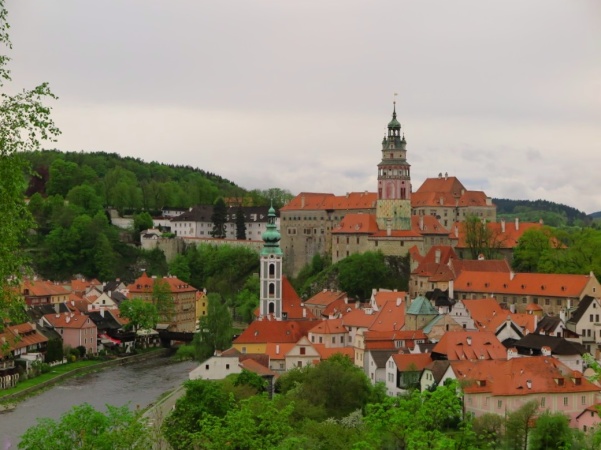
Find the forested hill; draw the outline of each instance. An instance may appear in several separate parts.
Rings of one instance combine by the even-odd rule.
[[[120,209],[145,210],[159,210],[165,206],[185,208],[197,204],[212,204],[217,197],[230,197],[249,196],[248,192],[234,183],[218,175],[190,166],[169,165],[156,162],[145,162],[138,158],[124,157],[114,153],[96,152],[61,152],[57,150],[39,151],[22,153],[23,157],[30,162],[34,171],[38,175],[31,178],[26,194],[29,198],[36,193],[46,196],[59,194],[65,199],[73,188],[84,185],[90,185],[100,197],[104,205]]]
[[[566,205],[544,200],[515,200],[494,198],[493,202],[497,207],[497,216],[508,218],[518,217],[522,220],[531,222],[543,219],[544,223],[551,226],[556,226],[573,225],[579,223],[587,223],[588,217],[585,213],[575,208]]]

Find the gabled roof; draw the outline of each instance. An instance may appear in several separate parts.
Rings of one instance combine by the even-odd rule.
[[[332,229],[332,234],[371,234],[375,233],[379,230],[375,214],[359,213],[347,213],[339,224],[339,225]]]
[[[303,302],[286,276],[282,276],[282,312],[286,314],[287,320],[311,320],[315,319],[315,315],[307,308],[303,304]]]
[[[169,286],[171,293],[180,293],[197,291],[196,288],[181,280],[174,276],[169,276],[161,278],[149,277],[145,271],[141,276],[135,280],[132,284],[128,285],[129,297],[134,298],[136,293],[152,293],[154,284],[156,281],[161,280]]]
[[[407,309],[406,314],[419,315],[438,315],[438,312],[427,298],[422,296],[418,296],[417,298],[413,300]]]
[[[514,344],[520,353],[527,353],[531,351],[535,354],[540,354],[542,347],[549,347],[553,355],[582,355],[588,351],[582,344],[566,340],[565,338],[531,333],[525,336]]]
[[[442,177],[442,173],[438,178],[427,178],[413,195],[417,193],[424,193],[428,192],[435,193],[444,193],[442,192],[451,193],[455,197],[460,197],[465,188],[458,178],[453,176],[446,176]]]
[[[371,331],[386,331],[399,330],[404,326],[405,320],[405,302],[389,301],[388,300],[377,314],[369,329]]]
[[[259,343],[263,344],[268,343],[292,343],[296,344],[302,337],[306,337],[310,329],[314,327],[316,323],[313,321],[297,321],[285,320],[287,321],[256,320],[251,323],[240,335],[234,342],[237,344],[255,344]]]
[[[411,370],[412,371],[421,371],[427,366],[432,363],[431,354],[396,354],[391,356],[396,366],[398,371],[402,372]]]
[[[454,283],[455,291],[481,293],[489,293],[497,295],[532,295],[552,297],[572,297],[576,298],[580,296],[591,279],[595,275],[557,274],[525,273],[475,272],[463,270]]]
[[[429,370],[433,375],[434,380],[436,384],[440,384],[439,383],[450,365],[450,361],[446,360],[434,360],[423,369],[425,370]]]
[[[43,280],[23,280],[22,291],[25,297],[41,297],[62,295],[63,296],[69,296],[69,291],[59,284],[55,284],[49,281]]]
[[[599,304],[593,297],[587,295],[583,297],[575,311],[572,314],[570,319],[566,322],[576,324],[582,319],[586,312],[593,302],[597,302],[597,306],[601,306]]]
[[[344,292],[332,290],[324,289],[316,294],[312,297],[305,301],[305,305],[325,306],[329,305],[335,301],[347,297],[347,294]]]
[[[531,223],[520,222],[516,228],[515,222],[508,222],[504,224],[501,222],[487,222],[486,226],[494,237],[496,241],[500,244],[500,248],[509,249],[516,247],[524,232],[530,229],[540,229],[544,226],[539,222]],[[466,236],[465,222],[456,222],[452,228],[451,237],[457,239],[457,243],[456,248],[468,248]]]
[[[328,335],[335,334],[348,333],[348,329],[344,326],[341,318],[339,319],[332,319],[324,320],[318,323],[314,327],[310,329],[309,333],[318,334]]]
[[[311,210],[341,210],[364,209],[374,208],[377,200],[377,194],[370,192],[356,192],[350,193],[344,196],[336,196],[330,193],[308,193],[304,192],[299,194],[284,206],[280,211]]]
[[[556,331],[558,327],[562,321],[559,316],[554,316],[544,315],[538,322],[537,329],[536,327],[535,333],[540,334],[548,334]]]
[[[380,289],[372,293],[372,297],[374,300],[378,309],[381,309],[387,302],[392,301],[396,301],[400,299],[403,302],[407,301],[408,297],[408,293],[404,291],[388,290],[384,289]]]
[[[348,303],[346,297],[344,298],[340,298],[331,303],[323,310],[322,315],[327,317],[331,316],[335,314],[339,314],[343,316],[355,309],[355,303]]]
[[[601,389],[590,382],[577,371],[573,371],[554,357],[535,356],[526,358],[513,358],[509,360],[478,361],[451,361],[451,366],[458,380],[465,382],[462,388],[465,393],[490,393],[495,396],[539,395],[552,393],[595,392],[601,391]]]
[[[296,346],[296,342],[292,342],[290,343],[267,343],[265,353],[269,356],[270,360],[281,360],[285,359],[287,353],[291,350]]]
[[[497,323],[497,317],[501,317],[501,321],[505,320],[511,311],[503,310],[497,301],[492,298],[482,298],[480,299],[462,299],[461,301],[465,307],[469,315],[478,329],[488,331],[495,331],[496,327],[491,327],[491,321]]]
[[[351,311],[343,316],[343,323],[346,327],[350,327],[369,328],[374,322],[376,320],[377,314],[373,313],[368,315],[364,309],[356,308]]]
[[[339,354],[348,356],[351,360],[354,359],[354,353],[355,351],[353,347],[332,348],[328,348],[323,344],[313,344],[314,348],[316,349],[320,356],[322,361],[328,359],[334,355]]]
[[[493,332],[487,331],[480,331],[476,332],[468,331],[449,331],[444,334],[439,342],[433,348],[432,353],[435,353],[449,360],[495,359],[506,359],[507,355],[507,351]]]
[[[117,330],[123,327],[122,326],[121,323],[107,310],[102,313],[99,311],[91,312],[87,313],[90,318],[96,325],[99,330]]]
[[[0,335],[0,356],[5,356],[18,349],[26,348],[30,346],[46,342],[49,340],[42,334],[37,332],[36,328],[32,325],[28,323],[24,323],[6,327]]]
[[[511,269],[509,264],[506,259],[496,260],[474,260],[456,259],[454,258],[449,261],[449,266],[457,278],[462,271],[477,272],[499,272],[510,273]]]
[[[253,359],[249,358],[240,361],[239,366],[244,369],[263,377],[273,377],[277,376],[277,373],[271,370]]]
[[[386,349],[384,350],[370,350],[369,353],[375,364],[377,368],[385,368],[388,360],[391,356],[397,353],[396,349],[390,350]]]
[[[86,315],[79,312],[70,312],[72,313],[56,314],[48,314],[44,315],[44,319],[48,321],[54,328],[70,328],[74,329],[89,328],[96,328],[96,326],[92,320]]]

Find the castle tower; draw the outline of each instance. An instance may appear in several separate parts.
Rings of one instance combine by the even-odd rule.
[[[282,320],[282,263],[283,253],[279,245],[281,234],[277,231],[275,222],[276,218],[275,209],[271,207],[268,213],[268,217],[267,230],[263,233],[262,237],[264,245],[260,255],[260,318],[270,315],[278,320]]]
[[[406,158],[406,141],[404,135],[401,135],[401,124],[397,121],[396,108],[396,102],[394,102],[392,120],[387,124],[388,132],[382,142],[382,160],[378,165],[378,197],[376,211],[377,222],[380,229],[407,230],[411,228],[411,189],[410,166]]]

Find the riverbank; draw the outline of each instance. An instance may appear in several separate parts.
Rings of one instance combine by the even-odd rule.
[[[46,388],[50,387],[74,376],[81,375],[110,367],[124,365],[166,355],[170,353],[173,349],[165,348],[158,348],[144,353],[106,361],[88,360],[90,361],[80,361],[59,366],[55,366],[50,372],[28,380],[19,383],[16,387],[0,392],[0,403],[13,403]]]

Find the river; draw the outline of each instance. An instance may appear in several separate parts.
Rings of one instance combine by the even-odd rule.
[[[132,410],[137,407],[144,408],[157,399],[161,394],[178,386],[187,379],[189,371],[199,364],[191,361],[172,363],[168,357],[158,357],[122,366],[117,366],[69,379],[42,392],[18,403],[17,408],[13,411],[0,414],[0,450],[16,449],[20,437],[28,428],[37,423],[36,419],[46,417],[57,419],[75,405],[87,403],[104,412],[106,404],[120,406],[128,404]]]

